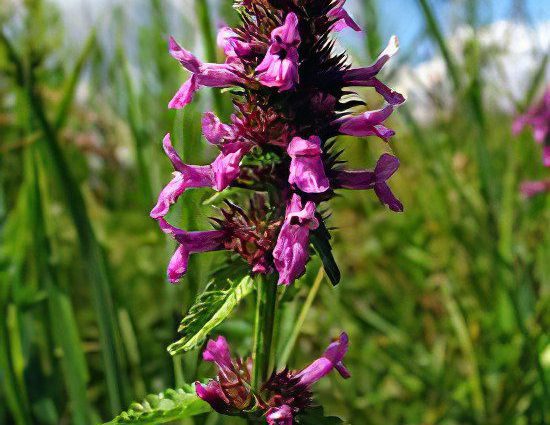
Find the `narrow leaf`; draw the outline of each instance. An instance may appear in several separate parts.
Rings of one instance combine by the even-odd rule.
[[[224,290],[215,289],[216,281],[211,282],[190,309],[187,315],[182,321],[179,328],[179,332],[183,334],[182,338],[168,347],[168,351],[173,355],[182,352],[186,352],[199,346],[213,329],[225,320],[242,299],[251,293],[253,289],[253,280],[248,276],[246,276],[239,281],[230,281],[231,285],[228,289]]]
[[[315,250],[318,254],[322,261],[324,269],[332,284],[335,286],[340,282],[341,274],[332,253],[332,248],[330,244],[330,234],[323,220],[318,216],[319,223],[319,227],[315,230],[311,232],[310,240]]]

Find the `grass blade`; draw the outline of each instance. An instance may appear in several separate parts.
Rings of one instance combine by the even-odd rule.
[[[87,61],[91,56],[94,50],[97,46],[97,35],[95,27],[89,35],[84,47],[75,64],[66,84],[63,97],[58,110],[54,123],[54,128],[57,130],[61,129],[66,123],[69,116],[70,108],[74,99],[76,91],[81,75],[83,69]]]
[[[105,374],[111,408],[114,413],[120,411],[123,399],[123,390],[121,385],[124,381],[121,363],[118,353],[123,352],[120,342],[116,317],[107,274],[104,255],[98,243],[90,220],[87,211],[84,199],[61,150],[57,134],[46,116],[41,96],[33,87],[28,87],[27,91],[29,104],[44,135],[45,147],[51,159],[61,189],[61,193],[65,194],[68,209],[78,235],[87,276],[91,284],[93,301],[100,331],[101,352],[105,368]]]
[[[319,271],[304,303],[292,332],[278,361],[278,368],[280,369],[286,367],[289,359],[306,318],[316,296],[324,277],[324,271],[322,266]]]
[[[34,164],[27,161],[26,168],[31,168],[34,182],[34,189],[36,224],[34,235],[38,251],[36,257],[37,261],[44,263],[38,265],[38,269],[43,271],[39,274],[45,282],[48,299],[48,307],[49,321],[55,343],[61,352],[60,359],[62,366],[71,408],[73,423],[85,425],[92,421],[90,407],[86,392],[89,375],[85,357],[82,347],[82,343],[78,334],[78,328],[70,299],[59,286],[59,277],[57,271],[49,263],[52,250],[50,241],[47,235],[43,213],[47,208],[43,202],[44,198],[41,194],[46,183],[44,170],[37,171]],[[36,149],[31,148],[29,153],[34,154]]]
[[[428,30],[436,42],[444,59],[454,86],[455,90],[459,89],[461,85],[459,70],[447,44],[442,30],[435,16],[435,14],[428,0],[417,0],[424,15]]]

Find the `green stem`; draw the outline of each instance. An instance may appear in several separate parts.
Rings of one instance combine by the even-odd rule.
[[[256,391],[260,388],[263,382],[267,379],[272,361],[272,347],[277,291],[277,283],[270,277],[266,277],[260,275],[256,278],[257,286],[257,298],[255,324],[255,333],[253,353],[253,366],[252,387]]]

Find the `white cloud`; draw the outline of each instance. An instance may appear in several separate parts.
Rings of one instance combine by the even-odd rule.
[[[505,112],[514,113],[514,101],[522,100],[534,74],[541,63],[545,52],[550,52],[550,21],[542,22],[533,27],[508,21],[499,21],[479,29],[477,36],[479,42],[482,67],[482,80],[484,85],[485,101]],[[399,71],[394,85],[408,96],[410,104],[414,104],[413,112],[416,118],[422,122],[429,121],[438,114],[449,110],[453,100],[451,82],[443,58],[438,54],[430,60],[413,67],[405,66]],[[448,40],[451,51],[461,68],[464,64],[466,48],[474,36],[473,28],[461,27]],[[546,70],[545,81],[549,81],[550,69]]]

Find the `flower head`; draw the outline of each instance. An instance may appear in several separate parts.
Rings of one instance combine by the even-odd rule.
[[[301,370],[295,371],[286,369],[273,373],[270,377],[261,387],[259,392],[253,394],[250,388],[250,372],[252,365],[251,360],[232,359],[225,338],[219,336],[217,340],[209,340],[203,355],[205,361],[214,362],[218,367],[218,375],[216,380],[209,381],[206,385],[196,382],[196,392],[199,397],[210,404],[215,411],[227,414],[237,414],[245,410],[256,411],[263,416],[268,424],[285,425],[291,425],[295,416],[312,405],[312,395],[311,386],[335,369],[345,379],[350,377],[350,373],[343,364],[343,359],[348,350],[348,337],[346,333],[342,333],[338,339],[329,345],[322,356]]]
[[[330,200],[341,189],[372,189],[381,201],[393,211],[403,211],[403,206],[390,189],[387,182],[399,166],[399,161],[391,155],[383,155],[373,170],[346,170],[335,139],[340,134],[359,137],[375,136],[388,143],[396,133],[388,125],[389,117],[406,99],[381,81],[380,72],[398,50],[398,39],[393,37],[374,63],[366,67],[350,67],[345,54],[333,52],[334,33],[347,27],[359,31],[359,27],[344,8],[345,0],[311,0],[298,2],[294,0],[241,0],[236,3],[242,18],[241,25],[220,27],[217,40],[226,57],[224,63],[204,63],[170,38],[169,52],[191,75],[170,103],[170,107],[179,108],[191,102],[194,93],[202,87],[232,87],[234,112],[226,123],[211,112],[206,112],[201,121],[205,140],[218,150],[217,157],[203,165],[189,165],[182,162],[166,136],[163,146],[174,167],[173,177],[160,194],[151,216],[163,223],[172,205],[189,189],[202,187],[220,191],[230,187],[235,189],[239,203],[229,202],[212,219],[216,232],[221,232],[216,247],[238,254],[249,265],[251,274],[278,274],[278,283],[288,285],[303,274],[310,257],[310,233],[314,232],[314,248],[330,245],[330,232],[320,211],[327,211],[321,204]],[[369,110],[365,102],[356,97],[347,99],[355,87],[372,88],[385,103],[377,110]],[[171,280],[183,274],[180,265],[189,253],[202,251],[179,249],[170,267]],[[331,275],[334,284],[338,283],[339,272]],[[335,265],[335,261],[323,254],[323,260]],[[243,193],[250,193],[249,202],[243,202]]]

